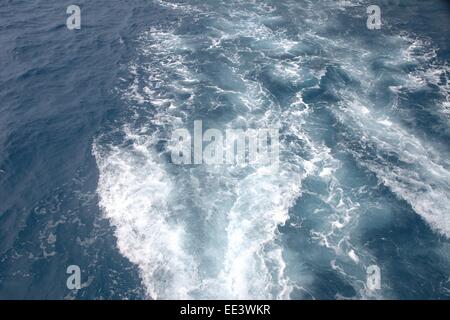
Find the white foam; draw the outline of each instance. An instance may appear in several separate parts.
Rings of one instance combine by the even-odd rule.
[[[312,239],[361,268],[370,260],[370,255],[353,244],[349,234],[359,214],[360,205],[348,195],[335,174],[341,164],[323,142],[314,140],[307,130],[312,109],[304,100],[302,91],[296,92],[289,109],[283,108],[266,88],[246,70],[246,54],[253,53],[276,80],[295,85],[313,79],[319,83],[326,74],[326,66],[308,67],[303,58],[278,60],[280,56],[301,49],[302,40],[316,41],[331,52],[327,57],[332,65],[339,65],[352,76],[361,78],[361,87],[368,89],[373,82],[367,62],[371,58],[368,53],[336,39],[327,39],[308,30],[294,39],[281,29],[274,31],[263,23],[271,13],[275,19],[277,10],[255,2],[260,14],[247,10],[248,1],[233,3],[219,3],[226,11],[217,13],[208,12],[210,23],[204,44],[195,43],[196,36],[179,35],[173,30],[150,29],[139,38],[139,58],[130,64],[130,73],[135,79],[123,95],[130,108],[136,110],[136,117],[121,129],[127,140],[119,145],[95,142],[93,150],[100,172],[98,192],[105,215],[115,227],[119,251],[139,267],[143,283],[152,298],[266,299],[289,298],[295,288],[304,288],[303,283],[296,283],[289,277],[284,248],[277,229],[289,219],[289,211],[302,192],[302,181],[312,174],[328,187],[325,193],[316,195],[330,210],[316,213],[322,224],[311,230]],[[395,166],[387,161],[377,162],[366,161],[361,154],[354,155],[398,196],[408,202],[435,229],[448,234],[450,225],[447,215],[450,176],[446,160],[438,158],[438,152],[400,127],[395,119],[379,116],[365,96],[358,97],[342,91],[343,104],[329,107],[344,124],[361,131],[361,140],[373,142],[380,151],[395,153],[412,168]],[[252,127],[277,127],[281,129],[280,163],[276,166],[229,167],[215,166],[176,168],[165,162],[158,145],[158,134],[169,134],[174,127],[190,127],[189,115],[198,108],[216,107],[221,98],[233,101],[227,106],[234,119],[222,124],[224,129],[243,126]],[[226,73],[197,75],[199,62],[193,56],[197,49],[226,60]],[[175,10],[184,9],[185,5],[160,1],[162,5]],[[361,280],[346,276],[355,288],[361,288]],[[238,89],[227,90],[222,83],[239,83]],[[318,13],[318,28],[327,23],[327,18]],[[346,267],[337,265],[338,257],[332,265],[345,275]],[[201,12],[196,8],[189,5],[190,12]],[[313,2],[307,8],[315,14]],[[338,6],[348,7],[348,3],[340,2]],[[308,153],[308,158],[300,156],[301,152]],[[356,55],[362,61],[352,61]]]
[[[336,93],[341,100],[339,107],[330,105],[330,110],[340,119],[341,123],[355,131],[362,144],[375,145],[378,153],[377,159],[368,160],[365,154],[356,152],[349,148],[349,152],[353,153],[360,163],[376,173],[381,182],[387,186],[400,198],[408,202],[412,207],[432,228],[445,235],[450,236],[450,219],[447,208],[450,204],[450,160],[450,155],[446,154],[445,149],[423,140],[401,125],[399,120],[382,114],[373,103],[370,95],[376,75],[365,66],[369,65],[373,55],[368,55],[363,45],[357,45],[344,42],[339,42],[339,47],[357,52],[353,55],[337,54],[333,57],[348,75],[360,83],[361,89],[354,93],[346,88],[338,89]],[[430,84],[437,86],[440,90],[441,100],[437,102],[438,111],[443,115],[447,112],[445,107],[448,103],[448,81],[442,81],[443,75],[448,74],[448,65],[437,60],[436,49],[427,39],[421,39],[402,33],[400,36],[386,34],[385,41],[391,44],[394,51],[386,58],[389,66],[395,71],[390,75],[400,83],[393,91],[394,96],[391,102],[392,109],[396,109],[399,94],[404,90],[412,92],[423,89]],[[402,71],[402,66],[409,63],[414,63],[419,66],[412,72]],[[383,153],[397,156],[402,163],[397,164],[383,157]],[[330,46],[336,46],[336,41],[319,38]]]
[[[361,102],[353,102],[362,100],[362,96],[352,96],[353,101],[346,101],[342,110],[346,112],[337,114],[343,123],[352,124],[353,128],[377,147],[378,157],[374,159],[367,159],[365,155],[349,150],[361,163],[375,173],[382,183],[391,189],[398,197],[407,201],[412,207],[432,228],[445,235],[450,236],[450,219],[447,209],[450,205],[450,170],[449,157],[436,150],[433,145],[423,141],[404,128],[398,123],[394,123],[392,119],[388,120],[372,113],[361,113],[358,106]],[[384,154],[396,155],[400,161],[399,165],[385,158]]]
[[[190,297],[188,293],[198,285],[196,270],[196,263],[192,257],[185,252],[184,245],[185,230],[182,225],[170,221],[169,198],[174,187],[173,183],[168,177],[163,167],[155,160],[150,148],[145,144],[137,143],[128,148],[113,147],[108,150],[103,150],[95,143],[93,152],[100,172],[98,187],[100,199],[100,205],[104,210],[105,215],[115,227],[118,247],[122,254],[141,269],[141,276],[150,297],[154,299],[165,299],[169,298],[186,299]]]
[[[348,252],[348,256],[356,263],[359,263],[359,258],[353,249]]]
[[[289,281],[286,277],[282,249],[276,242],[278,226],[286,221],[289,209],[298,195],[304,171],[300,165],[293,171],[289,167],[255,167],[248,173],[242,173],[240,168],[199,167],[192,171],[183,172],[181,167],[176,175],[168,172],[155,150],[156,136],[148,136],[148,129],[128,126],[122,129],[127,136],[127,143],[120,146],[101,146],[95,143],[94,150],[100,173],[98,191],[102,208],[115,227],[119,250],[140,268],[142,280],[151,298],[287,298],[291,291]],[[150,65],[138,68],[132,63],[130,71],[136,79],[124,96],[134,108],[133,102],[150,104],[154,108],[149,123],[167,132],[177,124],[189,126],[176,112],[195,103],[196,95],[196,75],[190,70],[185,41],[173,33],[152,29],[140,38],[142,56],[151,56]],[[237,72],[233,76],[245,83],[243,90],[235,95],[246,114],[246,125],[276,125],[271,116],[258,111],[265,106],[273,112],[277,109],[269,96],[258,83],[246,79],[245,74]],[[192,217],[204,213],[199,227],[206,222],[218,232],[209,236],[215,241],[223,236],[225,240],[222,247],[214,247],[214,243],[206,243],[200,238],[206,236],[192,232]],[[174,87],[182,91],[190,90],[193,96],[192,100],[179,100],[171,94]],[[238,116],[235,120],[226,125],[232,127],[244,118]],[[168,103],[177,106],[173,112],[164,106]],[[230,206],[216,206],[222,201],[229,202]],[[185,199],[184,193],[192,194],[192,186],[196,192]],[[143,84],[137,79],[146,79],[150,81]],[[199,212],[191,211],[190,206],[196,207]],[[199,261],[209,261],[209,267]],[[210,177],[215,177],[218,183],[211,181]],[[222,229],[216,227],[220,222]]]

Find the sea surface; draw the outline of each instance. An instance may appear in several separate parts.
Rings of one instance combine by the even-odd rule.
[[[321,0],[201,0],[181,1],[144,0],[1,0],[0,9],[0,299],[450,299],[450,2],[442,0]],[[192,130],[194,121],[202,120],[204,130],[279,128],[280,150],[279,164],[215,165],[175,165],[170,158],[170,135],[177,127]],[[81,8],[81,30],[68,30],[66,8],[73,3]],[[382,29],[370,30],[366,25],[369,4],[381,7]],[[82,288],[73,291],[66,286],[69,265],[80,266]],[[374,289],[368,282],[368,268],[375,266],[380,270],[380,286]]]

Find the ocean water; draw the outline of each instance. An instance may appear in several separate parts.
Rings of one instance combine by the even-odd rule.
[[[2,0],[0,8],[0,299],[450,299],[450,42],[450,3],[443,0],[310,1],[306,0],[218,0],[166,1],[162,0],[94,1]],[[204,128],[278,128],[280,137],[279,165],[176,165],[171,162],[169,140],[174,128],[192,128],[194,120],[202,120]],[[81,30],[66,29],[66,7],[72,3],[81,7]],[[366,27],[368,5],[381,6],[382,29],[372,31]],[[66,285],[69,265],[80,266],[82,289],[70,290]],[[367,269],[377,265],[380,271],[380,288],[369,287]]]

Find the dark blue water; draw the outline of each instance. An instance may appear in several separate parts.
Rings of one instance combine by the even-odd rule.
[[[265,298],[272,299],[448,299],[450,295],[450,143],[449,61],[450,5],[445,1],[201,1],[69,1],[3,0],[0,10],[0,299],[23,299]],[[178,166],[171,163],[167,140],[175,127],[191,128],[194,120],[202,120],[205,129],[278,127],[280,131],[280,166]],[[383,24],[381,30],[366,29],[366,7],[377,3],[382,9]],[[66,7],[72,3],[82,7],[81,30],[66,29]],[[66,267],[78,264],[82,272],[82,289],[68,290]],[[381,289],[371,291],[367,284],[367,267],[374,265],[381,269]]]

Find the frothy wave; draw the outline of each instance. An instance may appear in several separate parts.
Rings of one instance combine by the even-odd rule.
[[[380,182],[405,201],[433,228],[446,235],[450,236],[450,220],[446,211],[450,204],[450,174],[447,154],[437,145],[426,143],[391,113],[404,90],[413,91],[431,83],[439,86],[444,109],[448,100],[442,78],[443,67],[436,61],[433,67],[408,72],[403,68],[407,63],[422,64],[419,58],[436,59],[434,53],[415,55],[421,44],[402,38],[397,52],[381,60],[388,82],[370,68],[375,56],[383,55],[355,39],[351,42],[336,35],[326,36],[325,31],[333,19],[308,0],[302,8],[294,1],[268,4],[257,1],[218,2],[211,6],[157,1],[166,8],[183,12],[180,23],[148,30],[138,40],[138,58],[128,66],[133,82],[121,93],[131,114],[120,129],[123,137],[120,141],[97,140],[93,147],[100,173],[98,189],[101,207],[116,229],[119,251],[140,267],[142,280],[150,297],[156,299],[224,299],[288,299],[295,290],[303,289],[312,282],[289,276],[284,240],[279,229],[294,218],[292,209],[305,192],[312,194],[325,206],[312,214],[319,223],[311,228],[311,239],[335,254],[329,266],[351,284],[360,297],[371,296],[362,280],[348,274],[353,267],[362,270],[376,259],[363,246],[354,242],[350,235],[363,211],[355,195],[362,190],[344,186],[343,178],[337,175],[343,164],[335,155],[340,152],[350,155],[362,166],[375,173]],[[174,166],[167,159],[167,141],[173,128],[189,127],[193,120],[208,118],[217,129],[275,127],[280,129],[280,161],[279,165],[229,166]],[[326,133],[320,132],[325,110],[333,115],[343,127],[341,135],[347,139],[334,150],[325,144]],[[391,90],[392,96],[381,106],[372,100],[377,85]],[[310,176],[326,186],[324,190],[312,191],[302,185]],[[325,2],[327,6],[345,11],[357,5],[343,2]],[[203,29],[201,34],[182,29],[193,19]],[[394,44],[399,39],[389,34],[378,41]],[[320,101],[324,95],[332,96],[332,104]],[[280,23],[287,15],[294,25]],[[300,10],[307,18],[300,20],[295,16]]]

